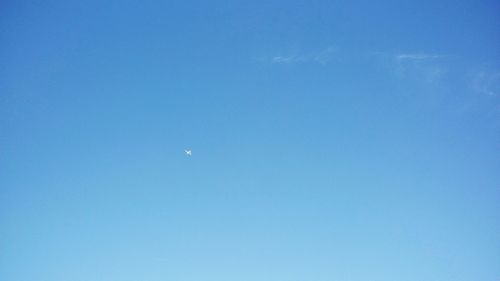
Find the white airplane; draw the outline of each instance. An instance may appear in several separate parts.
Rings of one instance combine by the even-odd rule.
[[[190,149],[185,149],[184,151],[187,156],[192,156],[192,150]]]

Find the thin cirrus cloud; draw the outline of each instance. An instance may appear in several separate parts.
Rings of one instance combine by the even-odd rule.
[[[477,71],[470,75],[469,87],[476,93],[493,97],[497,97],[500,93],[500,71],[485,70]]]
[[[305,62],[307,60],[303,57],[299,56],[275,56],[271,58],[270,61],[273,64],[288,64]]]
[[[415,78],[430,83],[435,83],[444,77],[448,71],[446,64],[441,60],[447,57],[446,56],[437,54],[421,53],[401,53],[392,55],[392,57],[396,64],[394,64],[396,73],[401,76]]]
[[[445,59],[451,58],[453,57],[445,55],[422,53],[405,53],[401,54],[397,54],[393,56],[396,61],[396,67],[400,74],[418,76],[428,82],[436,82],[448,74],[451,62]],[[494,97],[498,96],[500,93],[500,71],[493,69],[485,69],[470,71],[471,65],[464,65],[462,70],[458,70],[458,74],[474,93]]]
[[[311,63],[320,64],[324,65],[327,64],[334,58],[336,50],[335,48],[330,47],[325,49],[318,52],[308,54],[290,55],[277,55],[270,57],[264,57],[259,59],[259,61],[272,64],[280,64],[284,65],[289,64],[296,64]]]
[[[430,60],[442,58],[445,56],[441,55],[433,54],[419,53],[405,53],[401,54],[397,54],[393,57],[398,60]]]
[[[258,58],[257,60],[263,63],[274,65],[289,65],[312,64],[327,65],[333,60],[342,58],[344,62],[350,59],[358,60],[363,58],[371,60],[375,59],[392,69],[392,73],[402,79],[408,79],[431,85],[441,85],[445,78],[460,79],[470,91],[476,93],[494,97],[500,96],[500,71],[496,70],[483,70],[469,71],[473,66],[468,63],[461,62],[460,57],[446,54],[440,54],[425,52],[371,52],[351,53],[347,51],[339,51],[337,48],[329,47],[320,51],[306,54],[282,55],[278,55]]]

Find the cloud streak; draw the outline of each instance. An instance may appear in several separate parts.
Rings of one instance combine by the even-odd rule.
[[[324,65],[327,64],[334,58],[336,50],[332,46],[321,51],[315,53],[294,55],[277,55],[270,57],[259,58],[260,61],[272,64],[279,64],[283,65],[312,63],[315,64],[320,64]]]
[[[484,95],[495,97],[500,94],[500,71],[487,71],[481,70],[483,71],[478,71],[473,74],[471,80],[470,78],[469,87],[475,92]]]
[[[306,60],[305,58],[298,56],[275,56],[271,58],[270,61],[273,64],[289,64],[305,62]]]
[[[442,58],[445,56],[433,54],[419,53],[406,53],[404,54],[397,54],[394,56],[396,60],[421,60],[432,60]]]
[[[439,60],[445,57],[444,55],[433,54],[423,53],[401,53],[392,55],[392,56],[395,61],[395,66],[396,72],[400,75],[408,77],[413,77],[424,81],[429,83],[433,83],[439,80],[445,76],[448,71],[447,67]]]

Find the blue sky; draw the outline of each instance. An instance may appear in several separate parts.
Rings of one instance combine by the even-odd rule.
[[[407,280],[496,281],[500,278],[500,22],[498,1],[291,1],[3,1],[0,5],[0,225],[0,279],[12,281],[161,281],[367,281]],[[194,150],[191,157],[184,155],[186,147]]]

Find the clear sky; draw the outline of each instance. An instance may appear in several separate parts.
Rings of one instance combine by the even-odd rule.
[[[500,2],[491,0],[349,1],[298,0],[288,1],[109,1],[5,0],[0,5],[0,280],[13,281],[408,281],[498,281],[500,277]],[[183,152],[188,147],[194,151],[190,157]]]

